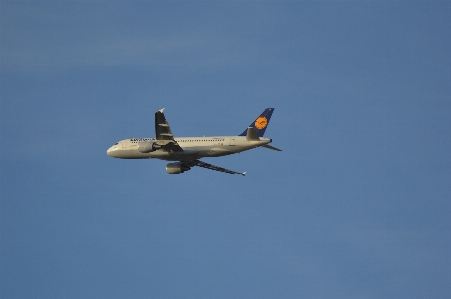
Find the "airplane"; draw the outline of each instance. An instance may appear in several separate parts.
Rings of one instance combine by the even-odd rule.
[[[173,162],[166,165],[166,172],[169,174],[179,174],[189,170],[195,166],[231,174],[240,174],[244,176],[247,172],[238,172],[209,164],[200,160],[201,158],[226,156],[259,147],[262,147],[277,151],[282,151],[270,145],[272,139],[263,137],[273,112],[275,108],[268,108],[264,110],[250,126],[237,136],[192,137],[174,138],[172,132],[163,112],[164,108],[155,112],[155,138],[133,138],[122,140],[116,143],[107,150],[107,155],[115,158],[128,159],[150,159],[154,158]]]

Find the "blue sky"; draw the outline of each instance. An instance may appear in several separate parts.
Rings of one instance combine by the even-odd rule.
[[[1,239],[0,298],[449,298],[451,291],[451,44],[450,1],[193,1],[1,1],[0,5]],[[154,111],[163,108],[175,136],[238,135],[267,107],[276,108],[266,134],[283,153],[262,148],[205,162],[249,173],[244,177],[195,168],[181,175],[167,175],[163,160],[117,160],[106,156],[106,149],[119,140],[134,137],[153,137]]]

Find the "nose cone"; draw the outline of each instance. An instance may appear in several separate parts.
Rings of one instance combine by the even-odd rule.
[[[116,147],[114,146],[110,147],[107,151],[107,155],[111,157],[115,157],[114,152]]]

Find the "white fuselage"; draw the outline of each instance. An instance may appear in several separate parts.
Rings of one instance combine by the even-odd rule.
[[[184,151],[168,151],[160,149],[147,153],[143,153],[138,150],[138,144],[141,142],[147,142],[158,141],[154,138],[133,138],[120,141],[108,149],[107,154],[112,157],[127,159],[142,159],[155,158],[172,161],[189,160],[199,159],[205,157],[218,157],[238,153],[244,151],[270,143],[271,139],[261,137],[259,141],[248,141],[245,136],[217,136],[213,137],[186,137],[174,139]]]

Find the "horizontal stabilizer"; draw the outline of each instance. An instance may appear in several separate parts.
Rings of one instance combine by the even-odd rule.
[[[279,149],[274,147],[267,144],[260,146],[263,147],[277,151],[283,151]]]
[[[246,136],[246,140],[249,141],[260,141],[260,139],[257,133],[253,127],[248,127]]]

